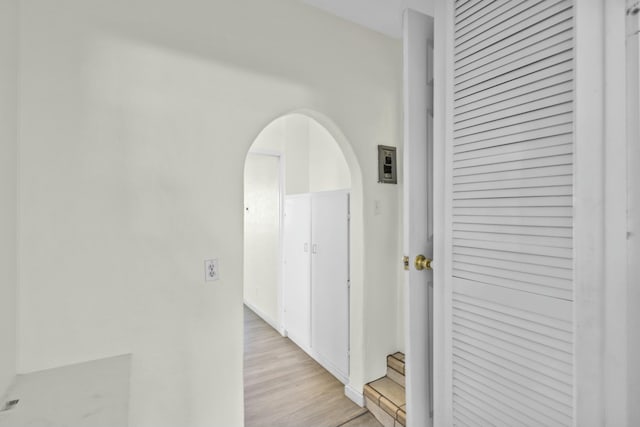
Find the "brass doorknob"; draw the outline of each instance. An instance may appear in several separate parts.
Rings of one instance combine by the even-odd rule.
[[[427,258],[423,255],[417,255],[415,261],[415,268],[420,271],[421,270],[432,270],[431,265],[432,259],[428,258]]]

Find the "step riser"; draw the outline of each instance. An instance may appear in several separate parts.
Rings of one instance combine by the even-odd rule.
[[[405,390],[403,386],[387,376],[371,382],[364,386],[365,403],[372,415],[386,427],[397,427],[406,425],[407,420],[406,409]]]
[[[406,386],[405,383],[405,375],[402,374],[398,372],[394,369],[390,367],[387,367],[387,377],[404,387]]]
[[[392,417],[368,397],[364,399],[367,408],[378,421],[385,427],[404,427],[396,420]]]
[[[387,357],[387,375],[364,386],[365,405],[376,419],[386,427],[404,427],[406,424],[406,409],[404,365],[404,356],[401,352]]]
[[[405,374],[405,363],[391,356],[387,356],[387,367],[390,368],[403,375]]]

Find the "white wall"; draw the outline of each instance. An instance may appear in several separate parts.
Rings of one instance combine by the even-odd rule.
[[[285,163],[285,194],[298,194],[310,192],[330,191],[338,189],[346,189],[351,187],[351,174],[344,155],[335,139],[328,130],[315,120],[303,114],[288,114],[273,121],[259,134],[251,148],[253,150],[272,150],[284,155]]]
[[[309,167],[308,171],[309,181],[309,192],[313,192],[330,191],[340,189],[349,189],[351,186],[351,178],[349,168],[344,157],[339,147],[327,130],[314,120],[308,120],[308,157]]]
[[[285,129],[285,138],[282,152],[285,156],[285,194],[297,194],[309,192],[310,177],[309,172],[310,163],[309,158],[309,118],[305,116],[297,114],[291,114],[275,121],[277,122],[282,121]]]
[[[16,297],[17,275],[16,267],[17,239],[16,231],[17,225],[17,135],[16,131],[17,117],[17,65],[18,61],[17,38],[18,4],[16,0],[0,0],[0,344],[0,399],[4,394],[15,374],[16,364]]]
[[[310,118],[301,114],[288,114],[274,120],[265,127],[256,138],[250,149],[255,150],[275,151],[283,155],[285,164],[285,194],[292,194],[305,193],[309,191],[309,126]]]
[[[360,164],[364,199],[353,202],[363,215],[364,229],[357,231],[355,244],[362,248],[364,264],[353,273],[352,293],[361,296],[366,305],[354,301],[351,313],[374,324],[361,331],[351,356],[365,367],[351,372],[356,389],[373,376],[370,359],[383,366],[385,353],[395,347],[395,326],[377,329],[376,325],[395,325],[395,313],[380,309],[395,299],[397,251],[395,236],[397,188],[377,185],[376,145],[400,142],[399,110],[401,49],[399,42],[356,27],[292,0],[182,0],[112,0],[24,0],[21,5],[20,36],[20,244],[19,371],[26,372],[124,353],[133,352],[131,426],[242,425],[242,254],[243,166],[247,150],[261,129],[276,117],[299,108],[309,108],[332,118],[352,145],[352,155]],[[221,279],[210,284],[203,281],[203,259],[219,258]],[[381,200],[384,215],[373,217],[373,199]]]

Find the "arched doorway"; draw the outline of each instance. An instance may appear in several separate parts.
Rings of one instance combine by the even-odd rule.
[[[281,258],[283,245],[282,216],[286,198],[307,194],[343,190],[349,193],[351,223],[349,230],[349,269],[351,290],[349,303],[350,321],[348,327],[350,358],[348,376],[340,379],[346,384],[345,393],[353,399],[360,392],[350,393],[349,384],[361,383],[363,354],[362,313],[362,264],[363,260],[362,185],[360,168],[350,145],[334,123],[316,111],[298,110],[273,120],[263,129],[252,144],[245,162],[245,213],[244,298],[246,304],[282,334],[286,333],[284,309],[283,282],[284,271],[282,263],[274,262],[274,251]],[[271,255],[263,257],[265,248],[270,248]],[[271,207],[264,209],[259,205],[265,203]]]

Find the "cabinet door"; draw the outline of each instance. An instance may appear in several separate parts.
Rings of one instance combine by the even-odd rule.
[[[310,271],[311,205],[310,195],[306,194],[298,196],[287,196],[285,203],[284,234],[284,327],[290,339],[309,353],[310,341]]]
[[[316,193],[312,195],[312,227],[311,306],[312,344],[313,352],[318,360],[341,381],[346,382],[349,374],[349,204],[349,194],[343,190],[338,192]]]

